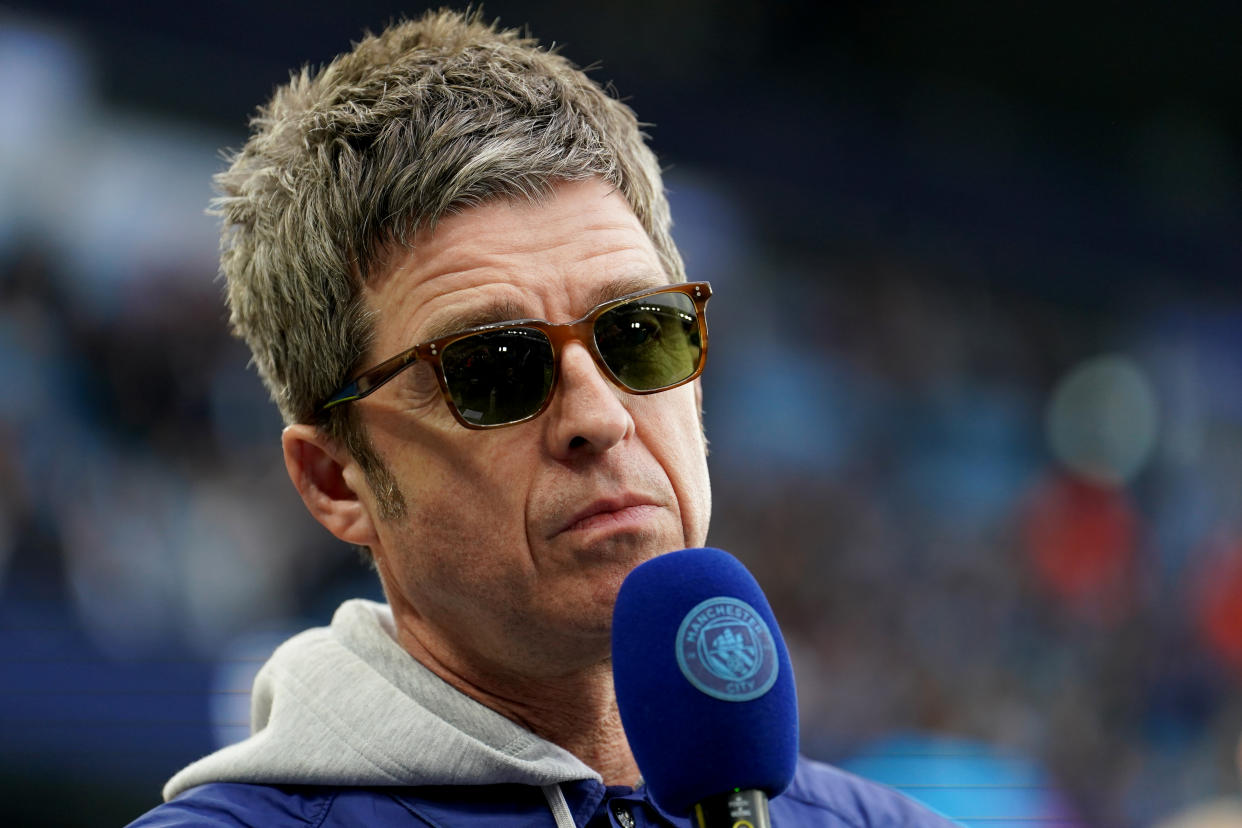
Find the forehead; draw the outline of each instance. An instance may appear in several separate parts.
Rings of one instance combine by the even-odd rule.
[[[420,232],[368,285],[364,294],[375,321],[375,349],[387,352],[480,324],[524,318],[566,321],[577,318],[602,301],[669,281],[654,247],[634,213],[622,197],[601,180],[556,184],[550,197],[537,202],[501,200],[489,202],[448,217],[431,230]]]

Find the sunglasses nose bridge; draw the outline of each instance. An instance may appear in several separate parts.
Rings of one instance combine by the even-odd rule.
[[[561,369],[564,348],[569,344],[575,342],[580,343],[587,351],[596,365],[607,378],[614,380],[611,371],[605,363],[597,348],[594,334],[595,318],[589,318],[572,323],[554,324],[549,325],[544,329],[552,347],[556,374],[558,379]]]

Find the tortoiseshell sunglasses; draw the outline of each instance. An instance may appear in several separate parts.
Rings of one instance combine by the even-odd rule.
[[[619,387],[632,394],[649,394],[674,388],[698,378],[704,366],[708,341],[704,307],[712,292],[708,282],[691,282],[642,291],[603,303],[575,322],[555,324],[540,320],[520,320],[481,326],[417,345],[358,375],[321,405],[321,411],[365,397],[420,359],[433,367],[445,400],[458,422],[473,430],[519,424],[537,417],[549,406],[557,384],[559,355],[568,341],[582,341],[604,374]]]

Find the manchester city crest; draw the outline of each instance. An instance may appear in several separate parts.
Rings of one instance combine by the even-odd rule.
[[[765,694],[775,682],[779,669],[779,662],[771,634],[762,617],[748,604],[736,598],[720,596],[702,602],[687,613],[679,628],[676,644],[676,653],[679,666],[686,679],[701,692],[718,699],[739,702],[752,700]]]

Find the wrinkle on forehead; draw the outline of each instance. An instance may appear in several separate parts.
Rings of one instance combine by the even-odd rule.
[[[559,204],[555,197],[537,204],[496,200],[445,218],[433,228],[422,228],[407,242],[389,246],[383,265],[363,289],[376,323],[381,315],[389,320],[383,348],[406,347],[479,326],[517,320],[543,318],[553,322],[566,322],[580,317],[602,302],[670,282],[651,241],[623,197],[611,190],[581,198],[582,188],[594,185],[584,182],[566,185],[576,205]],[[540,282],[527,276],[562,277],[577,272],[557,296],[527,291],[524,286]]]
[[[416,249],[425,246],[434,236],[438,240],[452,242],[455,236],[466,233],[468,238],[474,231],[460,228],[461,218],[488,212],[500,215],[518,213],[546,207],[555,202],[561,186],[574,187],[593,184],[603,185],[604,190],[598,197],[600,204],[616,199],[626,206],[626,219],[605,219],[582,227],[587,231],[604,231],[637,229],[646,236],[645,228],[620,190],[599,178],[588,179],[554,181],[544,190],[534,193],[513,194],[501,193],[480,202],[457,206],[436,220],[422,223],[410,233],[398,235],[380,241],[375,255],[366,270],[364,281],[368,284],[391,276],[398,259],[408,256]],[[576,216],[561,216],[562,220],[579,218]]]

